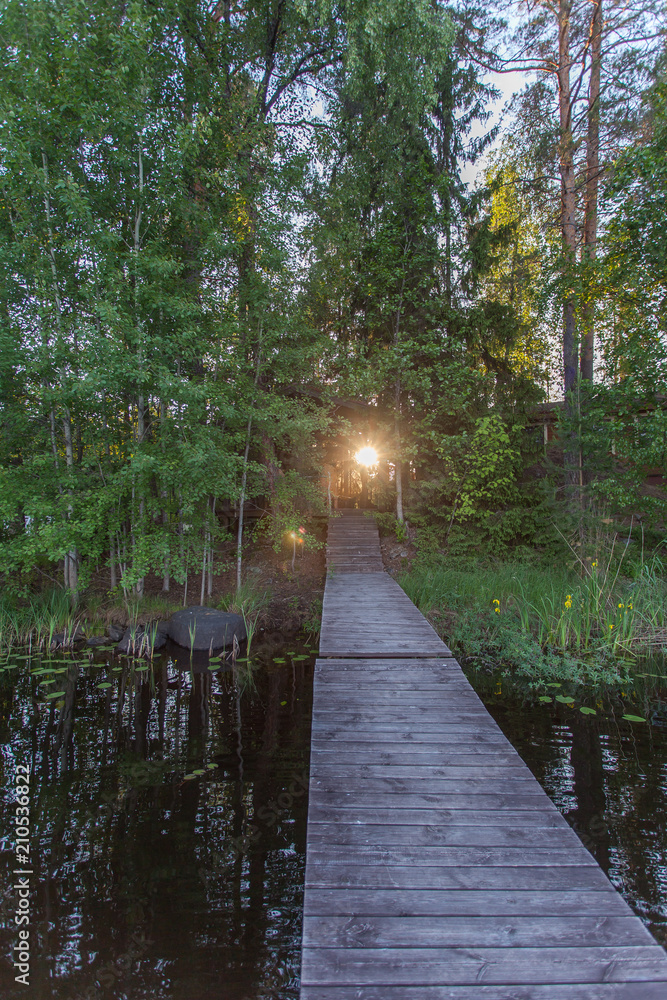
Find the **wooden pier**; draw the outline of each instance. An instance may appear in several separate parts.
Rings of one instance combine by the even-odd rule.
[[[667,955],[619,895],[485,709],[450,652],[398,585],[381,570],[378,536],[373,521],[358,511],[345,511],[330,521],[320,652],[315,674],[300,1000],[667,1000]]]

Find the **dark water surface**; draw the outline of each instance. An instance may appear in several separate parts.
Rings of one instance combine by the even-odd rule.
[[[55,655],[51,658],[15,659],[0,665],[1,731],[3,766],[1,954],[5,960],[19,939],[15,919],[17,900],[10,873],[15,869],[14,782],[17,764],[31,769],[30,986],[16,985],[10,963],[2,961],[1,997],[142,1000],[291,1000],[298,996],[305,846],[313,658],[302,642],[276,636],[254,640],[251,662],[207,672],[204,662],[178,661],[176,647],[150,666],[105,652]],[[38,673],[48,666],[63,673]]]
[[[0,659],[0,687],[3,799],[0,847],[4,880],[0,889],[1,997],[34,1000],[297,1000],[304,873],[313,655],[302,642],[276,635],[260,637],[253,645],[251,663],[213,664],[214,672],[174,647],[151,666],[106,652]],[[622,693],[589,694],[553,688],[549,697],[574,695],[573,707],[555,701],[542,705],[501,677],[469,672],[470,679],[496,720],[589,849],[662,944],[667,946],[667,683],[664,663],[644,668],[653,673]],[[16,883],[15,776],[21,764],[31,771],[30,987],[15,984],[11,953],[18,940]],[[622,720],[623,713],[643,716],[643,724]],[[580,707],[594,708],[596,715],[582,714]]]
[[[662,659],[639,666],[653,676],[639,677],[624,690],[590,695],[562,686],[548,690],[551,697],[574,695],[573,707],[554,701],[541,705],[499,676],[468,673],[469,679],[500,727],[612,882],[647,925],[657,940],[667,949],[667,664]],[[645,722],[623,720],[624,713],[643,717]],[[581,713],[581,706],[595,709],[596,716]]]

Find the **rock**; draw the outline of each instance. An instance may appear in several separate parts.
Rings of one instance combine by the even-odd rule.
[[[158,651],[164,647],[168,638],[167,623],[152,623],[144,626],[137,626],[126,629],[116,648],[116,652],[122,654],[129,654],[138,656],[145,655]]]
[[[76,643],[84,641],[84,635],[80,625],[77,625],[73,631],[55,632],[51,638],[51,649],[64,648],[68,648],[72,646]]]
[[[256,574],[261,574],[262,570],[260,567],[251,567],[249,572]]]
[[[232,646],[234,635],[240,643],[247,637],[243,618],[239,615],[201,606],[195,606],[176,612],[168,622],[169,636],[175,643],[188,649],[199,650],[219,649]]]
[[[399,554],[401,558],[407,558],[409,554],[407,550],[401,550]]]
[[[123,637],[125,629],[119,626],[111,624],[107,628],[107,634],[110,639],[115,642],[119,642]]]
[[[95,647],[107,644],[109,641],[108,637],[103,635],[104,636],[95,636],[91,637],[86,640],[86,645],[89,647]]]

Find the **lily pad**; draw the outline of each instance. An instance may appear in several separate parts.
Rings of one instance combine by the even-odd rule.
[[[625,720],[633,722],[645,722],[648,721],[644,718],[636,715],[630,714],[625,714],[621,717]]]
[[[543,703],[552,703],[552,699],[550,696],[542,695],[543,696],[539,696],[539,701]]]
[[[574,698],[566,696],[560,695],[556,695],[555,700],[563,704],[572,705],[574,702]]]
[[[218,765],[214,763],[207,763],[206,768],[210,770],[217,769]]]
[[[138,672],[143,672],[148,670],[149,669],[148,665],[144,664],[137,664],[135,665],[134,665],[133,669]]]
[[[589,715],[597,715],[596,710],[586,706],[581,706],[579,710],[582,714]]]
[[[206,773],[204,769],[195,769],[192,773],[195,775],[200,776]]]
[[[275,663],[282,664],[286,663],[286,659],[284,658],[274,658],[273,661]]]
[[[281,706],[285,706],[287,705],[287,701],[281,701],[280,704]]]
[[[110,688],[113,686],[111,682],[105,681],[107,682],[102,682],[97,685],[97,688],[101,690],[105,690]]]
[[[183,781],[187,781],[195,779],[197,776],[197,774],[193,773],[189,774],[186,774],[183,779]]]
[[[551,682],[553,683],[548,683],[546,686],[550,688],[559,688],[562,686],[561,683]]]
[[[300,654],[298,655],[293,657],[294,662],[298,662],[307,660],[310,657],[306,654]]]
[[[64,690],[59,690],[61,691],[51,692],[46,695],[47,700],[52,700],[60,697],[64,697],[66,693]]]

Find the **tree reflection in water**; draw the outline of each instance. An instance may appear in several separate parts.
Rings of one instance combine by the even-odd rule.
[[[102,1000],[106,997],[207,1000],[235,1000],[297,998],[307,801],[302,784],[294,795],[294,779],[308,769],[313,659],[291,658],[274,643],[253,648],[255,667],[223,668],[211,675],[200,662],[184,665],[165,655],[147,671],[137,671],[123,658],[123,673],[111,674],[103,664],[68,667],[62,701],[45,708],[26,670],[19,679],[3,727],[8,759],[31,763],[33,771],[32,808],[33,853],[31,987],[15,985],[9,966],[3,971],[2,997]],[[7,956],[16,942],[13,911],[2,911],[3,945]],[[5,767],[6,790],[12,785],[11,767]],[[108,677],[113,686],[103,691],[96,686]]]

